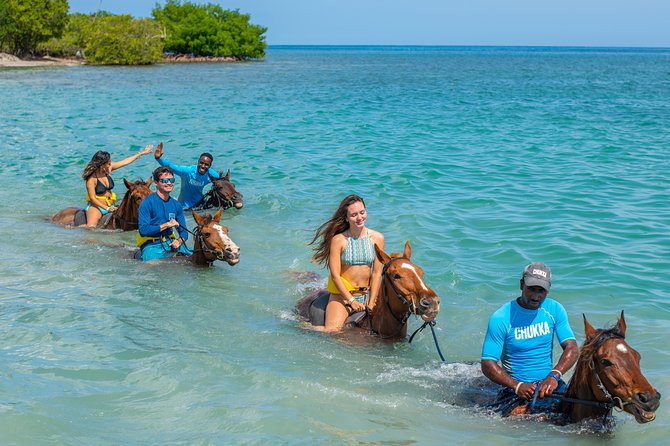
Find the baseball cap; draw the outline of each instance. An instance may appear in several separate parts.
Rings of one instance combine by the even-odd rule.
[[[543,263],[536,262],[528,265],[524,268],[522,278],[526,286],[540,286],[549,292],[551,285],[551,272],[549,267]]]

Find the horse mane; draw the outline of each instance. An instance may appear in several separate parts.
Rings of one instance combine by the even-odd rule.
[[[577,389],[589,387],[589,377],[593,370],[593,357],[600,346],[607,340],[616,338],[623,339],[626,337],[620,330],[618,324],[611,327],[596,330],[595,336],[585,342],[581,348],[580,353],[573,376],[570,381],[566,393],[566,397],[574,397],[577,393]]]

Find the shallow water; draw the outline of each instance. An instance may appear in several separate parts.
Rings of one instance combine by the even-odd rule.
[[[316,48],[272,48],[263,63],[197,64],[131,68],[99,67],[0,70],[0,177],[0,225],[4,247],[0,267],[0,394],[0,443],[5,444],[452,444],[542,442],[549,444],[659,444],[670,433],[668,353],[663,342],[670,327],[669,155],[670,101],[669,50],[396,47]],[[643,372],[664,396],[655,422],[639,426],[628,414],[618,414],[613,436],[602,436],[583,426],[555,427],[533,421],[507,421],[470,407],[474,395],[490,395],[477,363],[489,314],[518,293],[518,275],[528,261],[547,261],[554,273],[553,297],[564,303],[580,343],[583,339],[582,312],[597,327],[613,322],[625,310],[629,343],[641,352]],[[83,204],[82,168],[96,150],[105,149],[117,160],[164,140],[166,157],[176,163],[191,164],[203,150],[215,154],[214,168],[227,169],[246,200],[243,210],[227,210],[223,217],[242,253],[239,265],[198,269],[182,264],[147,265],[131,260],[134,233],[68,230],[49,224],[48,217],[63,207]],[[292,314],[293,304],[309,290],[325,283],[325,273],[309,262],[312,231],[331,215],[340,199],[351,192],[365,197],[371,227],[385,233],[387,251],[400,251],[406,239],[412,242],[414,260],[426,270],[426,282],[443,298],[437,333],[448,364],[440,363],[429,332],[422,332],[411,345],[380,343],[365,337],[332,337],[307,330]],[[125,190],[120,179],[148,178],[156,164],[150,155],[114,173],[119,192]],[[316,281],[302,272],[319,272]]]

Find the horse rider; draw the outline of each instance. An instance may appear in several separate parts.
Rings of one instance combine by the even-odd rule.
[[[542,411],[550,411],[557,401],[544,397],[553,393],[564,393],[567,386],[561,376],[574,365],[578,357],[578,347],[564,307],[557,301],[547,297],[551,286],[551,271],[545,263],[531,263],[524,268],[520,282],[521,295],[497,309],[490,318],[482,349],[481,368],[483,374],[495,383],[504,386],[499,392],[493,405],[503,416],[514,415],[536,408]],[[554,334],[563,350],[558,362],[554,365],[552,352]]]
[[[139,233],[137,237],[137,246],[140,247],[142,260],[153,260],[167,258],[180,254],[191,254],[185,245],[185,241],[188,237],[183,209],[179,202],[169,195],[174,188],[174,173],[170,167],[162,166],[154,170],[153,175],[156,191],[142,200],[139,209]]]
[[[342,330],[348,316],[355,312],[364,311],[366,307],[373,308],[380,288],[382,265],[376,257],[374,247],[375,243],[382,251],[384,247],[384,237],[382,233],[366,227],[367,215],[365,204],[362,198],[353,194],[344,198],[331,218],[317,229],[311,244],[315,244],[313,261],[327,266],[330,272],[327,288],[330,295],[325,314],[325,326],[314,328],[330,332]]]
[[[86,190],[87,194],[86,198],[87,204],[84,210],[86,213],[86,226],[90,228],[96,227],[101,217],[116,210],[116,195],[113,191],[114,186],[114,182],[111,176],[111,172],[132,163],[144,155],[149,153],[154,146],[148,145],[143,149],[134,155],[130,156],[119,161],[112,161],[110,153],[102,150],[96,152],[89,163],[85,166],[82,176],[85,182]]]
[[[205,186],[211,182],[210,175],[216,179],[220,178],[219,173],[211,168],[213,157],[210,153],[206,152],[201,154],[196,165],[191,165],[187,166],[174,164],[163,158],[163,144],[161,141],[156,148],[154,154],[156,161],[162,166],[167,166],[171,168],[173,172],[181,178],[181,188],[178,200],[186,210],[195,206],[203,199],[203,190]]]

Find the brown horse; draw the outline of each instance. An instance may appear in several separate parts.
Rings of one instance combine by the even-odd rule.
[[[237,192],[234,184],[230,180],[230,171],[229,169],[224,177],[220,171],[220,178],[216,178],[210,175],[209,176],[212,183],[212,187],[194,207],[196,209],[205,210],[211,208],[219,208],[226,209],[233,207],[240,210],[243,206],[243,197],[241,193]]]
[[[573,376],[569,383],[561,407],[561,412],[569,416],[571,422],[578,422],[584,419],[601,417],[606,418],[611,414],[613,408],[617,408],[633,415],[638,423],[646,423],[655,420],[655,413],[660,403],[660,394],[647,380],[640,370],[640,354],[625,342],[626,325],[623,310],[616,325],[607,329],[594,329],[584,315],[585,339]]]
[[[375,244],[376,256],[383,265],[382,276],[382,282],[379,294],[373,308],[356,318],[354,325],[364,329],[368,329],[382,338],[398,340],[406,337],[409,317],[413,314],[422,316],[427,320],[434,320],[439,311],[440,300],[434,291],[427,286],[423,280],[424,270],[410,260],[412,252],[409,241],[407,241],[402,255],[398,254],[388,255]],[[323,325],[322,321],[317,321],[319,311],[313,311],[314,306],[320,306],[324,308],[327,303],[329,294],[324,290],[320,290],[300,300],[296,305],[296,311],[301,318],[316,325]]]
[[[119,229],[125,231],[134,230],[138,230],[138,211],[141,201],[152,192],[150,188],[152,179],[145,180],[138,180],[133,183],[128,182],[125,178],[123,180],[127,190],[117,210],[108,217],[104,216],[99,221],[97,228],[102,229]],[[82,208],[73,207],[69,207],[60,211],[50,219],[53,223],[69,227],[75,227],[85,224],[85,213]]]
[[[194,237],[194,243],[193,254],[190,258],[194,264],[202,266],[211,266],[215,260],[225,261],[231,266],[239,263],[240,249],[230,238],[228,228],[220,224],[220,218],[223,210],[220,208],[213,217],[209,214],[202,216],[192,210],[192,214],[197,226],[193,231]]]

